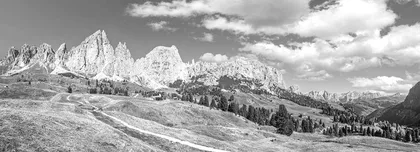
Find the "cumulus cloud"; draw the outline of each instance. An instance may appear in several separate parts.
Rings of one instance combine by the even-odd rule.
[[[413,85],[409,83],[405,80],[399,77],[390,76],[392,77],[384,76],[377,76],[379,77],[371,78],[365,78],[361,77],[351,78],[348,79],[352,84],[353,87],[360,88],[372,89],[382,91],[393,92],[397,92],[402,91],[407,92]]]
[[[302,74],[297,75],[297,80],[301,80],[316,81],[323,81],[333,77],[332,75],[328,73],[324,70],[319,70],[321,71],[308,71]]]
[[[379,30],[367,32],[359,32],[355,34],[356,36],[349,38],[344,38],[333,42],[317,38],[312,42],[298,43],[296,48],[287,47],[281,44],[277,45],[272,42],[267,41],[252,43],[244,43],[240,51],[250,52],[264,57],[271,60],[291,65],[295,67],[306,65],[315,69],[334,70],[334,71],[347,72],[355,71],[372,67],[377,67],[387,65],[409,66],[420,63],[420,35],[420,23],[411,26],[403,25],[391,28],[390,32],[386,35],[381,37]]]
[[[189,17],[201,15],[205,15],[202,21],[203,26],[209,29],[217,29],[231,31],[235,33],[253,34],[260,33],[273,35],[296,34],[307,37],[314,36],[329,39],[351,32],[355,32],[378,29],[385,27],[394,23],[397,15],[387,8],[386,0],[337,0],[337,2],[328,6],[324,9],[311,11],[309,7],[310,0],[232,0],[228,3],[224,0],[194,0],[190,1],[182,0],[175,0],[170,2],[163,2],[153,3],[149,1],[142,4],[131,4],[127,9],[128,14],[135,17],[161,17]],[[214,14],[223,14],[223,16],[219,15]]]
[[[404,5],[412,1],[416,3],[416,5],[420,7],[420,0],[394,0],[395,2],[399,4]]]
[[[170,2],[161,2],[155,3],[148,1],[143,4],[132,4],[127,7],[127,13],[132,16],[139,17],[161,16],[174,17],[188,17],[206,14],[208,15],[218,13],[233,16],[237,16],[254,26],[270,25],[280,25],[294,22],[300,19],[300,17],[306,14],[310,11],[309,6],[309,0],[236,0],[231,0],[227,4],[225,0],[194,0],[190,1],[184,0],[175,0]]]
[[[214,38],[213,34],[209,33],[204,33],[202,37],[194,37],[195,40],[197,40],[205,42],[213,42]]]
[[[178,29],[174,28],[168,26],[168,22],[164,21],[159,21],[161,22],[153,22],[146,24],[155,31],[166,31],[173,32],[177,30]]]
[[[336,5],[329,6],[329,9],[326,9],[310,13],[292,29],[291,33],[296,33],[302,36],[314,36],[322,38],[327,39],[333,38],[350,32],[369,31],[383,28],[394,23],[397,15],[387,8],[386,0],[339,0]]]
[[[205,1],[199,1],[195,0],[190,2],[188,2],[185,0],[174,0],[170,2],[165,2],[153,3],[152,1],[148,1],[143,4],[131,4],[127,7],[126,11],[130,16],[137,17],[158,17],[162,16],[171,17],[189,17],[198,14],[209,13],[214,11],[208,6],[208,5],[203,2]]]
[[[203,54],[200,58],[200,60],[208,62],[214,62],[219,63],[224,62],[229,60],[229,58],[225,55],[218,54],[214,55],[211,53],[207,53]]]

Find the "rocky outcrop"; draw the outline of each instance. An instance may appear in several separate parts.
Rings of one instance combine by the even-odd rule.
[[[107,75],[113,75],[114,70],[114,66],[112,65],[114,56],[114,50],[109,41],[105,32],[99,30],[92,35],[85,39],[79,46],[72,48],[68,54],[68,57],[64,64],[68,69],[75,72],[84,74],[90,76],[92,76],[102,72]]]
[[[311,91],[306,95],[314,99],[319,100],[332,102],[336,102],[340,101],[340,98],[338,94],[336,93],[330,93],[326,91]]]
[[[289,91],[296,94],[301,94],[299,87],[300,86],[295,85],[291,85],[290,87],[289,85]]]
[[[68,54],[67,48],[65,43],[61,44],[59,48],[57,50],[55,54],[55,65],[58,66],[64,66],[64,63],[67,58],[67,52]]]
[[[266,65],[262,63],[257,60],[239,56],[232,58],[228,61],[221,63],[197,62],[188,66],[188,77],[199,77],[198,81],[202,82],[206,85],[218,85],[218,81],[220,77],[225,76],[234,77],[238,79],[249,80],[259,80],[262,85],[262,88],[269,90],[269,88],[275,86],[275,87],[286,88],[282,77],[282,73],[278,70],[272,67]]]
[[[115,50],[114,68],[114,76],[120,77],[125,79],[129,79],[130,75],[134,74],[133,73],[133,70],[134,60],[131,56],[131,54],[126,45],[126,43],[122,43],[120,42],[116,48]]]
[[[179,79],[181,80],[185,80],[187,75],[186,66],[183,62],[178,52],[178,50],[175,46],[169,47],[159,46],[155,48],[143,58],[139,59],[135,62],[133,70],[135,75],[140,75],[154,82],[152,83],[158,83],[164,86],[168,86],[171,83]]]

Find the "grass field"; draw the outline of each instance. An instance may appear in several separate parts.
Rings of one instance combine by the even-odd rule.
[[[289,137],[275,133],[275,128],[267,126],[260,126],[241,117],[233,114],[187,102],[171,100],[157,101],[145,99],[106,95],[95,95],[79,93],[72,94],[62,93],[58,86],[50,86],[46,84],[33,85],[29,86],[23,83],[14,83],[12,84],[1,84],[0,97],[0,151],[201,151],[191,147],[148,134],[139,132],[96,112],[98,108],[103,112],[139,129],[171,137],[180,140],[216,149],[231,151],[253,151],[257,152],[268,151],[363,151],[417,151],[420,147],[416,144],[406,143],[374,137],[348,136],[341,138],[333,138],[316,133],[312,134],[296,133]],[[290,113],[296,115],[301,113],[316,119],[321,119],[329,124],[331,118],[318,114],[319,110],[301,106],[289,101],[264,96],[244,94],[238,94],[237,102],[276,109],[279,104],[285,104]]]

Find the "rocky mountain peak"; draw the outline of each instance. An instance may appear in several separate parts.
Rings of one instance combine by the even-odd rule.
[[[95,75],[99,73],[102,73],[109,76],[112,76],[114,71],[114,66],[112,65],[115,53],[113,48],[110,43],[104,31],[99,30],[90,36],[85,39],[80,45],[71,49],[69,53],[69,56],[65,64],[71,71],[88,75]]]
[[[121,43],[120,41],[115,50],[114,69],[115,70],[114,73],[113,77],[117,76],[118,77],[125,79],[129,78],[132,72],[134,63],[134,59],[131,56],[131,54],[126,45],[126,43]]]
[[[153,83],[159,84],[166,85],[166,86],[175,81],[179,79],[184,80],[187,74],[185,62],[184,64],[178,52],[178,49],[174,46],[170,47],[160,46],[156,47],[149,53],[143,58],[140,59],[135,62],[135,66],[133,69],[136,75],[140,75],[154,81]]]
[[[285,88],[285,84],[283,80],[281,72],[275,68],[266,65],[257,60],[244,57],[235,57],[225,62],[219,63],[214,63],[204,62],[200,61],[188,66],[188,71],[189,77],[200,77],[198,81],[202,82],[206,85],[217,85],[219,84],[218,80],[223,76],[227,76],[239,80],[249,81],[258,80],[262,84],[262,88],[268,90],[272,87],[277,86],[275,87]]]
[[[182,60],[178,50],[176,46],[172,45],[171,47],[159,46],[156,47],[150,52],[146,55],[146,58],[151,58],[149,59],[157,58],[161,58],[166,59],[177,62],[182,62]]]

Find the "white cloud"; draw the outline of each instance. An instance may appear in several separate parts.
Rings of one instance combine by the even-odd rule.
[[[418,7],[419,5],[420,7],[420,0],[394,0],[395,2],[399,4],[404,5],[412,1],[414,1]]]
[[[195,0],[191,2],[187,2],[186,0],[174,0],[170,2],[163,2],[155,3],[151,1],[148,1],[143,4],[131,4],[127,7],[126,12],[130,15],[134,17],[157,17],[161,16],[172,17],[187,17],[192,16],[197,14],[208,13],[213,12],[213,11],[208,5],[203,2],[205,1],[198,0],[200,1]]]
[[[237,20],[233,19],[228,21],[228,19],[223,17],[217,16],[219,17],[214,17],[208,18],[203,20],[203,26],[210,30],[217,29],[229,31],[231,31],[235,33],[239,33],[252,34],[256,33],[256,32],[251,25],[245,23],[245,21],[241,20]]]
[[[304,65],[308,65],[314,69],[322,70],[329,70],[345,72],[355,71],[372,67],[377,67],[386,65],[397,66],[409,66],[420,63],[420,35],[420,23],[411,26],[401,25],[403,26],[392,27],[389,33],[381,38],[379,30],[368,32],[362,32],[356,33],[356,36],[351,38],[342,38],[333,42],[317,38],[313,42],[307,43],[298,43],[296,48],[292,48],[281,45],[277,45],[271,42],[267,41],[252,43],[244,43],[242,48],[240,50],[260,55],[268,59],[297,67]]]
[[[155,31],[168,31],[173,32],[177,30],[178,29],[174,28],[168,26],[168,22],[164,21],[159,21],[161,22],[153,22],[146,24]]]
[[[204,32],[203,37],[194,37],[195,40],[197,40],[205,42],[213,42],[214,38],[213,34],[209,33],[205,33]]]
[[[326,70],[321,70],[319,71],[308,71],[302,74],[297,75],[298,80],[302,80],[315,81],[323,81],[330,78],[333,78],[333,76],[325,71]]]
[[[207,53],[203,54],[200,58],[200,60],[208,62],[214,62],[219,63],[224,62],[229,60],[229,58],[225,55],[218,54],[214,55],[211,53]]]
[[[387,8],[386,0],[339,0],[336,5],[329,6],[329,9],[322,10],[313,12],[304,17],[302,21],[298,22],[296,26],[292,28],[291,33],[296,33],[302,36],[314,36],[326,39],[330,39],[345,34],[352,32],[365,31],[369,31],[383,28],[394,23],[397,15]]]
[[[350,78],[347,80],[351,82],[353,87],[360,88],[372,89],[382,91],[393,92],[397,92],[402,91],[407,92],[413,85],[409,83],[405,80],[399,77],[390,76],[392,77],[384,76],[379,76],[375,78],[361,78],[363,77]]]
[[[224,0],[194,0],[187,2],[187,0],[176,0],[169,2],[162,2],[154,3],[150,1],[146,2],[143,4],[133,4],[129,5],[126,11],[129,15],[137,17],[165,16],[170,17],[190,17],[205,14],[209,15],[217,13],[233,16],[237,16],[242,18],[248,23],[255,26],[270,25],[278,25],[295,22],[300,19],[300,17],[306,14],[310,11],[309,6],[309,0],[234,0],[230,0],[228,3]]]

